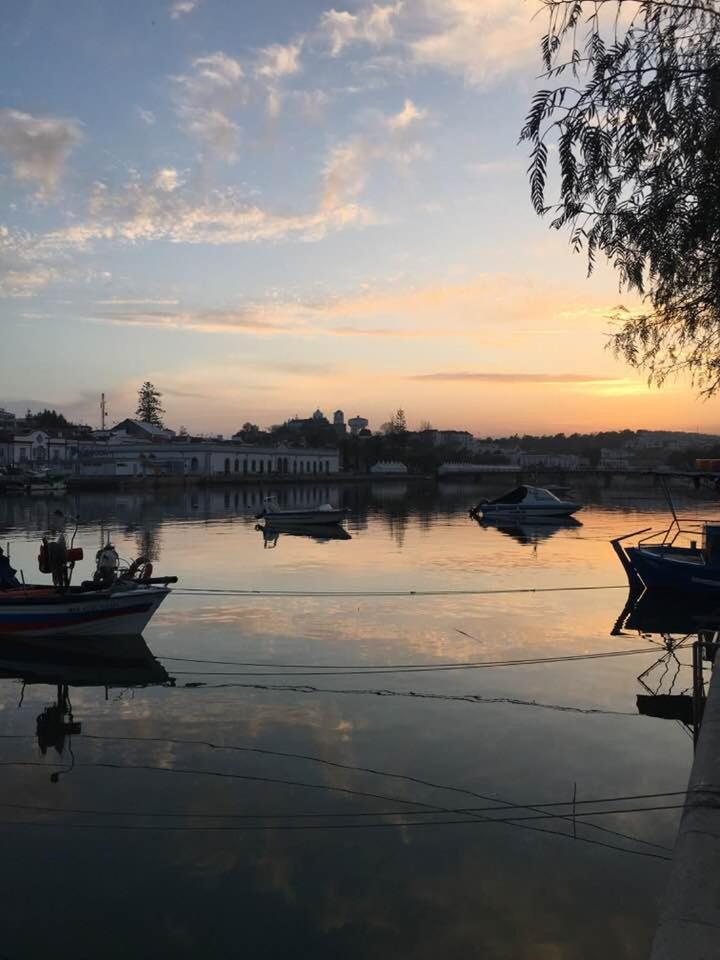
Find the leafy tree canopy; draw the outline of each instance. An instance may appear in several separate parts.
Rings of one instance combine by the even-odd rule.
[[[548,30],[541,43],[545,71],[543,88],[535,94],[521,137],[531,145],[530,185],[532,202],[538,214],[552,214],[552,227],[568,229],[573,248],[585,251],[591,272],[598,252],[607,257],[619,273],[621,289],[641,293],[645,307],[636,314],[619,307],[611,343],[617,353],[659,385],[671,374],[686,371],[703,395],[709,396],[720,389],[720,28],[720,1],[714,0],[541,0],[549,17]],[[558,148],[551,162],[550,146]],[[546,200],[551,187],[555,200]]]

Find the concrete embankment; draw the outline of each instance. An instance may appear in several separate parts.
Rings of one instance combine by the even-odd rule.
[[[651,960],[719,960],[720,956],[720,655],[712,676],[698,743],[689,783],[687,800],[674,850],[670,876],[651,953]]]

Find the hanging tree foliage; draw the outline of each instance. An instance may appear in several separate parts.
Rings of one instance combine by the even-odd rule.
[[[599,253],[605,255],[619,272],[621,289],[640,292],[645,307],[635,315],[620,307],[614,318],[620,323],[610,341],[615,351],[659,385],[670,374],[685,370],[705,397],[720,390],[720,0],[541,0],[549,17],[548,31],[541,41],[545,86],[535,94],[520,138],[531,143],[530,185],[532,202],[538,214],[552,214],[552,227],[568,229],[573,247],[586,252],[590,272]],[[548,203],[549,179],[557,174],[558,196]],[[549,145],[557,146],[556,161],[550,162]]]

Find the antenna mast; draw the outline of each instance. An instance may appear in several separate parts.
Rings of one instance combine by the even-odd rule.
[[[104,391],[101,395],[100,407],[101,415],[101,430],[105,432],[106,414],[106,403]]]

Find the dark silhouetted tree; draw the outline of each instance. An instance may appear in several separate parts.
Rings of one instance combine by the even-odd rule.
[[[644,308],[634,313],[620,306],[613,316],[617,324],[610,345],[633,366],[647,371],[650,382],[661,384],[669,374],[686,371],[702,394],[708,396],[720,389],[720,51],[720,2],[709,0],[541,0],[549,16],[548,30],[541,42],[545,71],[543,88],[536,93],[520,138],[531,145],[530,185],[532,202],[538,214],[552,214],[552,227],[568,229],[573,247],[586,253],[590,272],[598,254],[604,255],[618,271],[621,289],[641,294]],[[550,183],[559,190],[554,200],[545,199]]]
[[[151,383],[147,381],[138,389],[138,401],[136,411],[136,415],[141,421],[163,427],[164,425],[162,417],[165,411],[161,404],[162,393]]]

